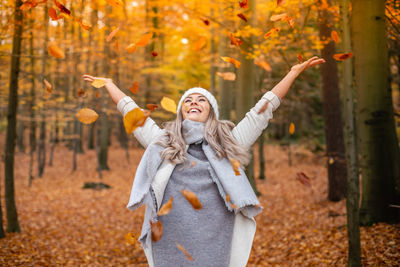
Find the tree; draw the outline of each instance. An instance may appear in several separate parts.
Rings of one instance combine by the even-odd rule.
[[[15,203],[14,190],[14,158],[16,135],[17,112],[18,102],[18,82],[20,59],[22,38],[23,18],[21,9],[19,8],[22,4],[21,0],[15,0],[14,21],[14,29],[12,51],[11,68],[10,72],[9,95],[7,121],[7,129],[5,151],[5,193],[7,220],[7,232],[20,232],[20,227],[18,221],[18,216]]]
[[[400,210],[390,206],[400,202],[400,188],[395,187],[396,181],[400,180],[399,147],[394,125],[394,118],[391,92],[388,83],[388,55],[385,19],[385,0],[354,0],[352,7],[352,33],[353,47],[356,52],[354,59],[355,79],[357,106],[357,124],[359,136],[360,162],[362,177],[362,199],[360,213],[360,223],[365,226],[375,222],[389,222],[400,221]]]

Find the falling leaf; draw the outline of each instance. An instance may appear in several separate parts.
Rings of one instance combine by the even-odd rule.
[[[77,92],[77,96],[80,97],[82,97],[86,95],[86,92],[81,88],[79,88]]]
[[[333,30],[332,32],[331,30],[331,37],[333,41],[337,44],[339,43],[339,36],[337,32]]]
[[[269,63],[259,58],[255,58],[257,59],[254,59],[254,63],[265,70],[269,72],[272,70],[272,69]]]
[[[234,64],[236,68],[240,68],[241,64],[242,63],[230,57],[221,57],[222,60],[226,62],[232,63]]]
[[[125,235],[125,239],[127,243],[127,244],[132,245],[134,245],[136,242],[136,238],[134,234],[130,232],[129,232]]]
[[[25,2],[19,7],[21,9],[19,10],[26,11],[38,5],[37,4],[37,3],[33,1],[29,1],[29,0]]]
[[[291,122],[289,127],[289,131],[290,135],[293,135],[295,131],[295,126],[293,122]]]
[[[54,4],[58,7],[61,12],[67,14],[67,15],[71,15],[71,11],[68,9],[63,5],[56,0],[53,0]]]
[[[216,74],[224,79],[224,80],[233,81],[236,79],[236,74],[232,72],[228,72],[220,73],[222,72],[217,72]]]
[[[267,32],[264,36],[265,40],[266,39],[271,36],[271,35],[280,31],[278,28],[274,27],[272,29]]]
[[[45,78],[43,81],[45,85],[46,89],[47,92],[50,93],[52,92],[52,86]]]
[[[297,57],[298,60],[301,64],[303,62],[303,58],[301,54],[298,54]]]
[[[203,23],[208,26],[210,24],[209,20],[205,19],[202,19]]]
[[[96,88],[100,88],[104,86],[107,82],[106,80],[102,79],[94,79],[94,80],[91,84],[92,86]]]
[[[140,40],[136,43],[136,46],[146,46],[150,40],[153,36],[153,33],[149,33],[144,35],[143,35]]]
[[[167,215],[170,211],[172,208],[173,197],[171,197],[169,201],[163,205],[162,206],[158,212],[157,215],[160,216]]]
[[[205,47],[207,43],[207,39],[205,37],[201,37],[194,43],[193,47],[194,51],[199,51]]]
[[[348,59],[352,57],[353,57],[353,53],[345,53],[341,54],[335,54],[334,53],[333,58],[338,61],[343,61]]]
[[[169,111],[175,114],[176,114],[177,110],[177,106],[174,100],[171,99],[167,97],[163,97],[161,101],[161,107],[167,111]]]
[[[153,111],[158,108],[158,105],[154,104],[147,104],[146,107],[151,111]]]
[[[139,82],[135,81],[132,86],[131,86],[129,90],[134,94],[135,94],[137,93],[139,89],[138,83]]]
[[[226,196],[226,202],[230,202],[230,195],[228,193]]]
[[[287,17],[283,19],[283,21],[287,21],[289,26],[292,28],[294,27],[295,22],[293,18],[288,16]]]
[[[296,179],[302,184],[308,187],[311,187],[311,181],[309,177],[303,172],[299,172],[295,175],[297,176]]]
[[[48,9],[48,11],[49,17],[53,20],[57,20],[61,18],[63,17],[59,17],[57,14],[57,13],[56,9],[55,9],[51,7]]]
[[[202,206],[195,193],[191,191],[182,189],[181,192],[189,202],[195,210],[202,209]]]
[[[150,111],[143,110],[143,111],[139,108],[135,108],[127,113],[124,117],[123,121],[127,134],[131,134],[137,127],[139,127],[143,126],[146,120],[150,115]]]
[[[150,222],[151,226],[152,236],[151,234],[152,240],[152,241],[156,242],[160,240],[162,236],[163,232],[163,226],[160,220],[156,222]]]
[[[240,163],[239,161],[235,159],[231,159],[230,161],[236,176],[239,176],[240,175],[239,166],[240,168]]]
[[[94,110],[87,108],[82,108],[77,114],[76,112],[76,117],[77,117],[79,121],[85,124],[90,124],[96,121],[98,117],[98,115]]]
[[[277,0],[277,6],[283,5],[285,2],[285,0]]]
[[[116,28],[112,31],[110,33],[107,37],[106,40],[108,42],[110,42],[113,38],[118,32],[119,31],[119,27]]]
[[[56,45],[58,44],[53,43],[49,43],[48,48],[48,50],[49,54],[53,56],[54,57],[59,58],[61,59],[65,57],[65,55],[63,51]]]
[[[190,261],[194,261],[194,260],[186,250],[184,247],[179,244],[175,242],[176,245],[178,249],[182,251]]]
[[[236,15],[238,16],[238,17],[244,21],[247,22],[247,18],[243,15],[245,14],[240,13]]]
[[[120,0],[106,0],[106,2],[110,5],[115,7],[119,7],[123,6],[123,2]]]
[[[82,28],[88,31],[90,31],[92,27],[93,26],[88,23],[84,21],[80,20],[79,23]]]
[[[128,53],[134,53],[136,50],[136,44],[132,43],[133,44],[128,45],[125,49]]]
[[[248,8],[248,0],[244,0],[240,2],[239,1],[239,6],[242,8]]]
[[[282,20],[288,17],[287,13],[281,13],[283,14],[272,15],[270,18],[271,21],[277,21]]]
[[[195,159],[194,162],[193,160],[190,166],[190,168],[193,168],[197,163]]]
[[[238,46],[242,45],[243,41],[241,39],[237,38],[232,34],[234,33],[231,33],[230,36],[231,44],[237,46]]]
[[[158,53],[154,51],[151,52],[153,53],[151,53],[153,57],[159,56],[158,55]]]

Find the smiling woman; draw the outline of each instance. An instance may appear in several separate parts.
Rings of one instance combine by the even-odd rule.
[[[165,123],[164,129],[159,128],[151,118],[147,118],[143,126],[136,129],[134,135],[146,150],[137,169],[131,192],[128,208],[134,210],[145,203],[146,209],[141,235],[139,239],[145,251],[149,266],[246,266],[251,249],[256,227],[254,216],[261,212],[262,208],[242,168],[249,163],[250,157],[248,151],[268,124],[273,112],[277,109],[296,77],[307,68],[323,63],[323,59],[314,57],[303,63],[293,66],[291,70],[271,91],[267,92],[236,126],[231,121],[219,120],[218,104],[214,96],[205,89],[197,87],[187,90],[181,98],[177,108],[177,115],[175,120]],[[105,87],[123,116],[139,106],[127,96],[109,79],[83,75],[86,81],[92,82],[96,79],[105,80]]]

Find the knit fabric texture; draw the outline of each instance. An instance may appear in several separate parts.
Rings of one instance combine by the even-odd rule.
[[[198,93],[206,97],[212,107],[217,119],[219,118],[218,104],[214,96],[207,90],[203,88],[199,87],[195,87],[186,91],[182,96],[177,107],[177,113],[179,114],[182,104],[183,100],[191,94],[196,93]]]

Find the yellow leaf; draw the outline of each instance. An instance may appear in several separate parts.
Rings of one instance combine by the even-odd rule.
[[[230,57],[221,57],[222,60],[226,62],[232,63],[234,64],[236,68],[240,68],[241,64],[242,63]]]
[[[125,241],[126,239],[127,244],[132,245],[134,245],[136,242],[136,238],[134,234],[130,232],[126,234],[125,237]]]
[[[291,122],[289,128],[289,132],[292,136],[294,134],[295,130],[295,126],[293,122]]]
[[[195,210],[200,209],[202,209],[202,206],[195,193],[191,191],[182,189],[181,192],[189,202]]]
[[[172,208],[173,197],[171,197],[169,201],[163,205],[162,206],[158,212],[157,215],[160,216],[167,215],[170,211]]]
[[[135,108],[126,114],[123,120],[124,125],[127,133],[130,134],[138,127],[139,127],[143,126],[146,120],[150,114],[150,111],[143,111],[139,108]]]
[[[175,242],[176,245],[178,249],[182,251],[188,259],[188,260],[193,261],[194,261],[194,260],[186,250],[184,247],[179,244]]]
[[[163,97],[162,101],[161,99],[161,104],[162,108],[175,114],[176,114],[177,110],[177,106],[174,100],[171,99],[167,97]]]
[[[103,87],[106,83],[106,81],[102,79],[94,79],[94,81],[90,84],[96,88],[98,88]]]
[[[236,74],[232,72],[228,72],[220,73],[222,72],[217,72],[216,74],[221,77],[225,80],[234,81],[236,78]]]
[[[149,33],[144,35],[143,35],[140,40],[136,43],[136,46],[146,46],[147,44],[153,36],[153,33]]]
[[[98,115],[94,110],[87,108],[82,108],[76,115],[79,121],[85,124],[90,124],[96,121],[98,117]]]

